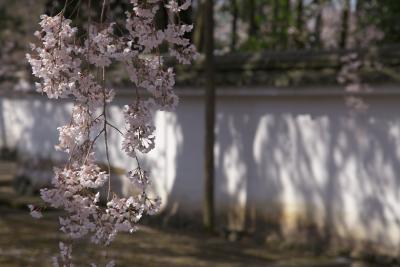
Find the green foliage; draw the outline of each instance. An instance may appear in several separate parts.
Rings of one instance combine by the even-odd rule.
[[[241,26],[236,26],[236,34],[229,34],[234,40],[218,44],[218,35],[216,46],[220,51],[230,51],[235,50],[252,52],[267,50],[322,49],[326,48],[320,39],[322,29],[314,24],[320,14],[320,10],[324,7],[334,6],[339,12],[338,17],[340,17],[341,1],[333,0],[215,0],[215,4],[222,6],[215,14],[216,19],[220,16],[219,12],[233,14],[232,3],[235,1],[237,9],[237,19]],[[386,44],[400,43],[400,0],[351,0],[351,16],[358,18],[357,26],[360,30],[370,25],[374,25],[384,33],[384,37],[381,43]],[[20,15],[24,9],[31,11],[32,7],[25,7],[20,1],[10,0],[2,0],[0,4],[0,45],[10,40],[10,32],[17,33],[22,35],[36,27],[36,21],[27,17],[34,15],[29,13]],[[194,9],[184,13],[181,19],[190,24],[194,24],[195,30],[193,38],[198,46],[202,50],[202,26],[204,14],[200,13],[200,0],[194,0]],[[72,17],[80,24],[86,23],[88,16],[88,0],[68,0],[65,16]],[[65,0],[38,0],[30,2],[35,2],[35,9],[32,13],[39,14],[43,12],[50,14],[55,14],[61,11],[65,4]],[[110,8],[113,18],[122,18],[124,15],[123,11],[129,2],[128,0],[109,0]],[[91,16],[93,21],[99,20],[102,1],[91,0]],[[158,22],[159,28],[164,26],[169,17],[164,10],[160,9]],[[298,22],[299,15],[303,20],[303,26],[299,28]],[[223,25],[229,29],[233,27],[228,19],[228,25]],[[303,1],[302,9],[299,9],[299,1]],[[326,27],[327,23],[323,22],[321,27]],[[227,49],[232,43],[236,45]],[[353,33],[349,32],[350,39]],[[333,37],[339,40],[340,36]]]
[[[250,1],[237,0],[239,11],[239,19],[249,26],[247,39],[241,42],[241,45],[237,47],[238,50],[251,52],[264,50],[307,49],[322,49],[326,48],[321,41],[321,33],[324,27],[329,24],[321,20],[321,9],[332,7],[337,10],[338,14],[334,15],[332,19],[336,17],[343,19],[343,2],[335,0],[259,0]],[[332,36],[332,38],[338,38],[337,43],[346,42],[343,38],[351,38],[354,33],[350,30],[353,26],[350,24],[356,22],[356,32],[362,32],[368,26],[374,25],[385,34],[381,44],[394,43],[400,43],[400,0],[352,0],[349,14],[352,18],[346,23],[339,22],[337,31],[347,31],[347,36]],[[232,0],[222,0],[228,7]],[[226,7],[223,12],[230,11]]]
[[[273,36],[265,36],[264,38],[251,36],[239,47],[239,51],[244,51],[259,52],[270,49],[277,41]]]
[[[365,10],[367,16],[366,17],[367,22],[370,22],[376,25],[383,31],[385,35],[383,41],[385,43],[400,43],[400,0],[369,0],[364,2],[363,1],[362,9]]]

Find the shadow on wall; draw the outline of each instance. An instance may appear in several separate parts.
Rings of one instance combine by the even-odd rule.
[[[216,159],[216,200],[219,226],[235,231],[267,231],[283,238],[292,237],[297,239],[301,233],[305,240],[313,237],[327,244],[337,238],[360,241],[398,252],[400,241],[400,196],[399,192],[400,154],[400,125],[398,97],[371,97],[365,100],[370,107],[367,112],[354,115],[346,108],[343,99],[332,97],[241,97],[228,96],[218,99]],[[171,217],[185,218],[190,213],[199,224],[203,191],[203,105],[201,99],[193,96],[184,98],[176,113],[158,113],[156,117],[157,133],[157,149],[145,158],[154,178],[154,188],[164,200],[166,221]],[[71,102],[56,102],[35,98],[2,99],[3,119],[0,124],[5,125],[7,142],[11,146],[18,147],[20,152],[42,157],[61,158],[65,155],[53,152],[58,134],[55,125],[63,125],[69,121]],[[118,167],[129,169],[134,165],[120,150],[121,136],[113,132],[110,137],[111,161]],[[123,120],[120,109],[127,100],[120,100],[115,106],[109,107],[113,123],[123,129]],[[119,180],[114,186],[117,192],[128,194],[127,179]],[[99,160],[104,160],[104,151],[100,149]]]
[[[14,184],[19,193],[32,193],[43,187],[48,185],[53,175],[53,166],[59,166],[67,160],[67,155],[63,152],[55,150],[55,145],[59,144],[57,127],[67,124],[71,118],[72,102],[64,100],[49,100],[42,96],[33,96],[29,95],[21,98],[2,98],[0,101],[1,112],[0,121],[2,145],[16,150],[18,154],[18,172]],[[113,179],[113,187],[115,192],[122,193],[124,188],[121,182],[123,179]],[[101,146],[95,148],[98,150],[98,161],[105,162],[105,155],[104,148]],[[114,133],[110,133],[114,147],[121,147],[116,143],[120,141],[119,136]],[[20,184],[27,188],[21,192],[19,186]],[[104,143],[104,139],[99,138],[99,142]],[[115,158],[115,148],[112,154]]]
[[[31,194],[48,183],[52,176],[52,162],[62,161],[65,157],[62,153],[55,153],[54,146],[57,142],[58,133],[56,128],[64,123],[68,122],[71,105],[64,101],[45,101],[38,97],[33,96],[29,97],[20,97],[0,98],[1,115],[0,120],[2,147],[17,151],[17,157],[18,165],[17,176],[14,182],[15,189],[22,194]]]
[[[0,123],[1,143],[2,147],[7,147],[11,149],[17,149],[21,157],[31,158],[33,155],[37,158],[57,158],[61,160],[64,153],[54,152],[54,146],[58,141],[58,134],[57,127],[61,126],[69,121],[72,104],[65,101],[47,101],[38,96],[29,96],[27,97],[20,97],[0,98],[0,106],[1,110]]]
[[[286,237],[298,238],[300,233],[305,240],[312,238],[325,243],[335,242],[337,237],[349,241],[362,242],[370,246],[379,246],[386,251],[397,253],[400,241],[399,177],[400,165],[400,120],[398,116],[398,98],[378,97],[365,99],[371,108],[366,112],[355,115],[347,109],[342,98],[322,97],[305,98],[297,97],[260,98],[250,97],[244,98],[226,97],[218,101],[216,160],[216,199],[220,225],[224,225],[233,230],[265,230]],[[185,99],[176,113],[176,120],[182,135],[176,155],[176,173],[168,198],[168,210],[175,214],[178,206],[182,212],[197,213],[201,212],[202,189],[203,109],[196,99]]]
[[[198,216],[200,215],[201,209],[203,166],[203,142],[202,138],[204,133],[202,117],[203,109],[201,101],[195,97],[187,97],[179,105],[175,113],[159,113],[156,122],[157,129],[156,136],[156,151],[150,155],[149,168],[153,169],[153,175],[155,178],[155,190],[162,198],[165,205],[164,211],[162,215],[164,223],[172,223],[181,226],[188,224],[201,223],[199,217],[195,221],[188,219],[188,214]]]

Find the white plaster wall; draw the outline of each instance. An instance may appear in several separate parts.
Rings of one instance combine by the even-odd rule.
[[[240,95],[226,94],[218,97],[217,119],[216,170],[216,200],[219,213],[226,217],[231,227],[242,228],[246,215],[253,217],[274,217],[285,225],[285,231],[295,230],[300,221],[312,222],[324,229],[328,228],[344,237],[350,237],[378,244],[397,252],[400,248],[400,119],[400,94],[365,96],[364,101],[370,106],[366,113],[352,114],[345,105],[343,95],[269,95],[244,93]],[[154,188],[163,199],[166,207],[176,206],[182,212],[193,213],[201,211],[203,166],[203,104],[201,94],[188,94],[182,97],[176,113],[158,112],[155,119],[157,130],[157,149],[150,153],[145,160],[154,177]],[[56,127],[68,122],[71,103],[63,101],[47,101],[41,96],[1,98],[0,134],[2,144],[17,148],[22,155],[27,154],[60,159],[64,156],[54,151],[53,147],[57,140]],[[132,167],[133,162],[119,151],[122,138],[114,132],[111,136],[111,160],[113,165],[128,169]],[[117,104],[109,108],[113,123],[121,127],[123,122],[120,107],[129,101],[129,97],[125,96],[117,99]],[[124,180],[120,185],[127,194],[127,185]],[[104,149],[99,151],[104,161]]]

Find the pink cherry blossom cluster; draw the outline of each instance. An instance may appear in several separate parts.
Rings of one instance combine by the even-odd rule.
[[[196,55],[195,48],[184,35],[192,30],[192,26],[179,23],[181,19],[171,19],[166,29],[157,29],[155,21],[156,14],[161,4],[177,17],[180,11],[188,9],[191,3],[187,0],[180,6],[176,0],[165,2],[161,0],[131,0],[132,8],[126,15],[125,25],[118,25],[114,22],[87,23],[85,39],[77,38],[78,29],[71,20],[64,17],[64,11],[54,16],[41,15],[40,30],[35,33],[40,42],[40,45],[32,45],[32,54],[27,54],[27,58],[32,67],[32,74],[41,80],[36,89],[51,98],[72,98],[74,102],[70,124],[59,127],[59,143],[56,148],[67,153],[69,160],[63,168],[56,169],[51,188],[41,189],[41,198],[53,208],[63,208],[66,212],[66,217],[60,217],[61,230],[71,238],[76,239],[89,236],[91,241],[96,244],[107,245],[114,239],[118,232],[135,232],[138,220],[145,214],[154,214],[159,210],[160,198],[152,199],[148,197],[147,188],[150,182],[148,174],[140,165],[137,153],[148,153],[155,145],[153,115],[156,110],[174,110],[179,100],[173,89],[175,81],[173,68],[166,68],[159,50],[161,45],[168,45],[170,54],[183,64],[189,64]],[[117,130],[124,138],[121,148],[136,161],[136,167],[126,175],[141,192],[136,196],[123,198],[112,192],[110,187],[111,169],[108,154],[108,145],[107,134],[109,130]],[[107,105],[114,99],[114,90],[105,86],[105,71],[107,67],[119,63],[124,67],[137,92],[135,101],[130,105],[125,106],[123,111],[126,127],[125,133],[112,125],[107,119]],[[104,135],[108,164],[108,170],[103,170],[96,161],[94,149],[101,135]],[[73,266],[70,259],[71,248],[60,242],[61,256],[55,262],[59,260],[66,266]],[[101,205],[100,188],[104,187],[108,183],[107,201],[105,205]],[[32,215],[37,218],[41,217],[40,210],[30,205]],[[116,27],[124,28],[126,34],[120,35],[116,34]],[[140,94],[138,90],[145,90],[149,94]],[[106,266],[114,266],[113,261]]]
[[[373,90],[368,84],[363,81],[361,73],[363,69],[378,70],[382,67],[380,61],[379,63],[377,52],[374,45],[384,37],[383,33],[373,25],[369,25],[361,30],[356,35],[355,33],[358,49],[364,49],[363,53],[359,50],[348,52],[340,58],[341,67],[336,78],[339,84],[343,85],[346,91],[351,94],[345,98],[345,103],[346,105],[352,113],[358,113],[367,111],[369,107],[367,103],[363,100],[361,96],[356,96],[356,94]]]
[[[353,94],[359,93],[363,91],[367,90],[368,86],[362,82],[360,72],[363,65],[362,60],[357,53],[351,53],[341,57],[341,63],[342,65],[337,77],[337,81],[344,86],[346,92]],[[345,98],[345,103],[349,110],[353,113],[365,112],[368,108],[368,106],[362,98],[354,95],[350,95]]]

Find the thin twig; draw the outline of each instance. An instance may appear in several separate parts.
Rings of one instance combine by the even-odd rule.
[[[82,0],[79,0],[77,4],[74,8],[69,17],[72,19],[73,15],[74,17],[75,12],[77,12],[77,16],[78,16],[81,3]]]
[[[108,139],[108,135],[107,126],[108,125],[107,118],[107,106],[105,82],[105,67],[103,67],[102,70],[102,77],[103,105],[103,109],[104,123],[103,127],[105,140],[105,146],[107,162],[108,174],[109,174],[108,185],[107,200],[108,202],[110,198],[111,188],[111,167],[109,155]],[[103,0],[100,22],[101,26],[103,26],[103,20],[105,13],[106,4],[107,0]]]
[[[124,136],[123,132],[117,128],[117,127],[112,124],[108,122],[106,122],[107,124],[108,125],[113,128],[123,136]]]
[[[100,21],[101,25],[102,25],[104,21],[105,9],[107,0],[103,0],[102,8],[101,12],[101,16]]]
[[[90,145],[84,161],[83,164],[85,164],[93,147],[96,141],[104,131],[104,129],[102,129],[93,140]]]

